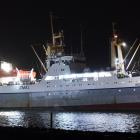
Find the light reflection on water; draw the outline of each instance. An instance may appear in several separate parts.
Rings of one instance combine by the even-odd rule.
[[[140,112],[134,113],[116,113],[92,112],[88,113],[80,112],[53,112],[53,128],[60,128],[58,129],[74,130],[91,131],[106,132],[104,131],[111,132],[130,132],[134,133],[136,132],[140,132]],[[50,126],[50,112],[46,111],[35,110],[31,111],[32,110],[27,110],[25,111],[0,111],[0,126],[7,126],[14,127],[18,126],[25,127],[32,127],[49,128]]]
[[[18,126],[22,126],[23,116],[24,116],[24,112],[12,111],[2,111],[4,112],[0,112],[0,126],[13,126],[11,127]]]
[[[22,127],[37,127],[44,128],[49,127],[50,121],[49,122],[50,118],[49,113],[47,112],[30,111],[29,111],[0,111],[0,126],[4,126],[17,127],[21,126]]]
[[[136,114],[118,113],[77,113],[59,113],[55,115],[55,120],[54,124],[56,125],[55,128],[60,128],[68,130],[78,130],[89,131],[93,131],[106,132],[104,131],[113,132],[136,132],[140,131],[139,129],[140,125],[140,114]]]

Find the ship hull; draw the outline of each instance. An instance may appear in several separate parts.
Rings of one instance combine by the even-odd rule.
[[[122,103],[120,104],[109,104],[97,105],[93,104],[95,105],[84,105],[72,107],[73,106],[66,107],[62,107],[61,111],[62,110],[72,110],[79,111],[77,110],[89,111],[93,111],[91,110],[96,111],[108,111],[106,110],[111,111],[123,111],[136,110],[134,111],[140,110],[140,103]]]
[[[140,87],[127,87],[123,88],[117,88],[99,89],[79,90],[60,91],[42,92],[14,93],[0,93],[0,108],[53,108],[59,110],[69,109],[72,110],[100,110],[140,110]]]

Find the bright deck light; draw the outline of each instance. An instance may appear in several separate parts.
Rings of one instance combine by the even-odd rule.
[[[1,69],[5,71],[6,72],[10,72],[12,69],[12,65],[11,64],[6,62],[2,62],[1,65]]]
[[[114,38],[118,38],[118,36],[116,35],[114,35]]]
[[[117,57],[115,60],[115,61],[116,66],[119,62],[119,59]]]
[[[122,46],[125,47],[126,47],[126,43],[124,42],[122,42]]]

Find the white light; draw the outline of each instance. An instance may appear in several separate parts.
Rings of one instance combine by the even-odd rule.
[[[124,42],[122,42],[122,46],[125,47],[126,47],[126,43]]]
[[[4,83],[7,84],[10,82],[14,82],[15,78],[16,77],[2,77],[1,79],[0,77],[0,82],[4,84]]]
[[[114,34],[114,38],[117,38],[119,36],[115,35]]]
[[[83,78],[87,78],[94,77],[92,78],[105,77],[110,77],[111,75],[111,73],[109,72],[94,72],[92,73],[75,74],[70,74],[66,75],[52,76],[48,76],[44,79],[47,80],[59,80],[57,79],[61,80],[68,79]]]
[[[6,62],[2,62],[1,65],[1,69],[5,71],[6,72],[10,72],[12,69],[12,65],[11,64]]]
[[[48,76],[44,79],[47,80],[55,80],[55,77],[53,76]]]
[[[115,60],[115,61],[116,66],[119,62],[119,59],[117,57]]]

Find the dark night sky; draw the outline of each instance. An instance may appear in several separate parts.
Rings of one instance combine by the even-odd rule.
[[[18,2],[14,2],[1,4],[0,9],[0,55],[1,59],[7,60],[11,62],[20,68],[30,69],[32,67],[36,67],[36,64],[39,63],[32,50],[30,46],[31,44],[35,44],[44,43],[51,40],[50,31],[51,33],[50,26],[49,12],[51,11],[57,16],[62,18],[55,20],[55,29],[59,27],[63,29],[65,38],[66,49],[70,50],[71,46],[75,51],[80,48],[80,24],[82,24],[83,30],[83,38],[85,54],[87,58],[87,62],[91,68],[97,67],[101,67],[109,66],[109,37],[111,37],[112,27],[112,22],[116,22],[118,31],[120,35],[128,44],[132,44],[137,37],[140,38],[140,13],[138,5],[134,2],[131,4],[126,1],[126,4],[118,1],[114,1],[106,3],[101,2],[95,3],[93,0],[93,3],[72,2],[72,1],[61,3],[45,2],[37,1],[39,2],[31,1],[27,3]],[[43,56],[43,50],[36,48],[40,53],[40,57]]]

